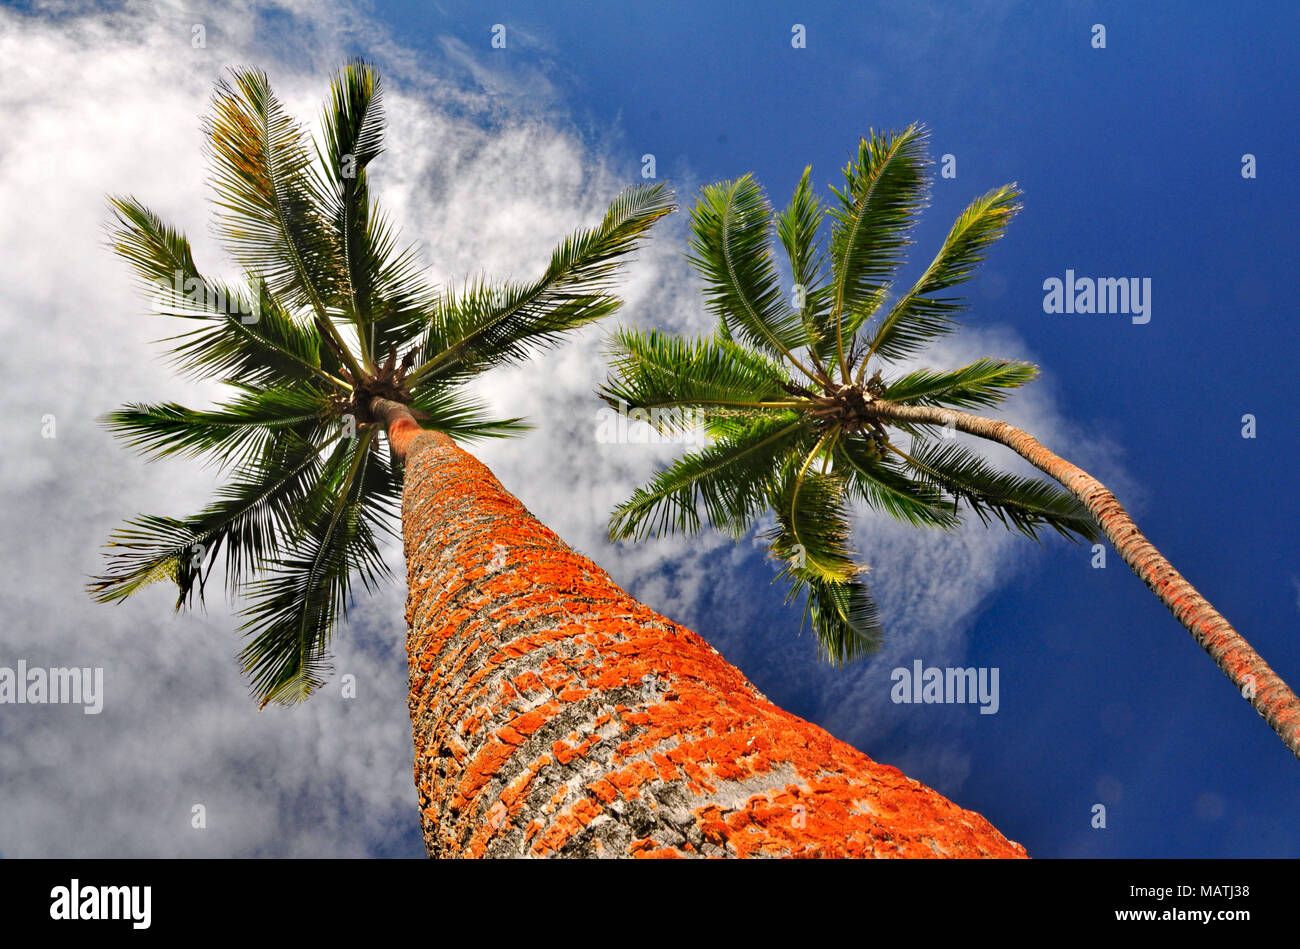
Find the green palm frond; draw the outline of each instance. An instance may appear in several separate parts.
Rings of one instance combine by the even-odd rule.
[[[826,273],[828,254],[820,242],[818,235],[826,216],[827,210],[821,201],[813,192],[811,182],[812,169],[809,165],[804,171],[786,208],[775,216],[774,222],[777,235],[785,251],[795,284],[803,289],[805,323],[813,321],[828,310],[832,303],[832,287]]]
[[[951,501],[937,485],[911,478],[881,454],[873,442],[857,437],[841,439],[836,456],[846,477],[850,491],[872,508],[910,525],[951,529],[958,525],[959,518]]]
[[[178,589],[177,610],[190,603],[196,588],[202,597],[205,575],[221,554],[225,556],[227,587],[233,595],[262,561],[277,554],[295,533],[300,519],[311,514],[328,485],[339,476],[329,465],[338,463],[338,451],[326,456],[326,450],[340,435],[338,428],[313,443],[289,431],[263,447],[260,457],[243,465],[218,488],[215,500],[193,517],[182,519],[147,516],[135,519],[110,538],[109,572],[95,579],[90,591],[101,602],[119,601],[163,576],[174,581]]]
[[[305,130],[287,114],[271,91],[265,72],[249,69],[232,70],[232,81],[220,81],[207,131],[213,156],[213,183],[218,207],[223,211],[220,230],[230,254],[248,271],[265,278],[275,296],[296,307],[308,307],[323,318],[325,311],[322,289],[327,287],[332,256],[328,214],[320,204],[311,179],[311,152]]]
[[[782,536],[788,541],[790,551],[804,573],[830,581],[846,582],[862,570],[848,544],[851,537],[844,480],[837,474],[824,474],[807,468],[809,457],[797,468],[789,464],[780,489],[771,499]]]
[[[508,283],[494,286],[482,281],[472,284],[461,295],[443,294],[432,313],[410,381],[413,386],[430,379],[453,379],[520,360],[566,333],[614,311],[621,303],[610,291],[622,258],[654,223],[673,209],[672,192],[661,184],[632,186],[615,199],[599,226],[574,233],[555,248],[545,274],[532,284]]]
[[[381,87],[377,74],[362,62],[353,62],[337,74],[332,85],[332,95],[323,117],[324,143],[318,147],[320,155],[318,182],[324,216],[328,220],[334,245],[333,295],[338,295],[342,314],[361,329],[371,320],[376,300],[375,280],[382,270],[384,257],[374,242],[370,224],[373,211],[369,196],[367,166],[383,149],[384,118]],[[368,333],[359,334],[363,358],[371,362]]]
[[[424,427],[441,432],[461,442],[473,442],[522,434],[532,429],[532,425],[522,417],[494,418],[484,405],[453,387],[440,387],[431,385],[420,388],[410,403]]]
[[[786,603],[792,602],[802,593],[806,599],[802,625],[811,628],[817,639],[819,655],[833,664],[842,665],[879,651],[884,635],[879,609],[864,583],[859,580],[835,581],[816,575],[811,576],[788,567],[777,577],[789,583]]]
[[[162,340],[170,345],[170,363],[189,379],[212,378],[249,385],[290,385],[323,382],[343,392],[349,387],[340,378],[341,365],[332,349],[322,344],[320,335],[312,324],[300,322],[274,300],[263,285],[260,292],[256,318],[252,319],[238,312],[223,313],[207,319],[197,328]]]
[[[987,461],[963,446],[916,439],[907,452],[894,449],[917,479],[940,487],[962,502],[986,524],[994,519],[1030,537],[1037,538],[1039,529],[1046,526],[1071,539],[1080,537],[1093,541],[1099,537],[1098,527],[1086,508],[1072,495],[1043,480],[1000,471]]]
[[[767,416],[699,451],[685,455],[619,506],[610,518],[609,535],[614,540],[641,538],[649,534],[696,533],[707,523],[741,537],[767,504],[780,461],[792,447],[807,442],[807,425],[792,413]]]
[[[199,277],[189,241],[182,232],[169,226],[157,215],[137,200],[128,196],[113,196],[108,199],[116,221],[111,227],[111,245],[120,256],[130,263],[137,276],[150,291],[160,287],[175,288],[178,294],[183,294],[185,280]]]
[[[265,72],[251,69],[233,69],[231,82],[219,83],[207,129],[213,161],[212,182],[222,214],[219,229],[229,252],[245,269],[267,283],[273,295],[290,306],[308,308],[320,333],[354,377],[362,375],[362,369],[328,316],[327,302],[337,274],[329,218],[314,182],[306,133],[288,114],[271,91]]]
[[[914,355],[935,339],[953,329],[956,325],[954,317],[966,304],[959,298],[938,295],[970,278],[986,255],[988,249],[1004,232],[1006,226],[1020,207],[1016,202],[1021,192],[1013,185],[1006,185],[990,191],[975,200],[954,223],[937,255],[909,292],[895,303],[876,331],[868,350],[868,359],[873,355],[892,360]]]
[[[835,663],[847,662],[878,650],[882,635],[878,610],[860,577],[866,569],[858,564],[850,547],[851,529],[849,525],[844,481],[836,475],[824,475],[789,464],[773,500],[777,525],[767,533],[772,555],[785,565],[777,578],[788,582],[787,604],[803,593],[805,600],[804,623],[812,628],[822,656]]]
[[[549,275],[532,284],[505,283],[493,284],[481,280],[466,286],[461,293],[444,292],[436,303],[416,360],[422,366],[410,375],[415,386],[427,381],[447,382],[462,379],[493,367],[519,362],[538,349],[544,348],[566,333],[597,320],[615,310],[620,303],[613,295],[577,292],[557,288],[558,281]]]
[[[790,306],[780,288],[771,243],[772,210],[761,187],[748,174],[742,178],[704,187],[691,215],[691,262],[705,279],[705,296],[708,307],[717,315],[729,334],[754,347],[797,364],[793,352],[807,342],[800,314]]]
[[[329,671],[328,648],[335,623],[346,617],[353,574],[359,577],[369,592],[389,573],[376,544],[376,533],[387,526],[398,500],[391,494],[393,481],[379,453],[372,451],[373,429],[356,438],[340,441],[326,469],[332,474],[314,491],[311,518],[299,517],[300,534],[284,554],[271,560],[264,577],[249,584],[250,604],[242,613],[248,619],[241,629],[251,638],[240,657],[260,705],[299,703],[320,687]]]
[[[956,408],[995,406],[1004,400],[1008,390],[1022,386],[1036,378],[1038,371],[1036,365],[983,358],[962,368],[947,371],[917,370],[890,382],[884,389],[882,397],[890,401],[905,404],[946,406]]]
[[[206,550],[195,546],[196,533],[191,524],[179,519],[149,515],[142,515],[130,520],[113,534],[107,546],[114,551],[110,556],[108,572],[93,579],[88,589],[98,602],[120,602],[147,586],[163,581],[171,581],[178,588],[177,611],[186,604],[208,558]]]
[[[710,409],[778,407],[791,398],[781,386],[789,380],[781,366],[765,356],[723,339],[701,338],[691,341],[652,330],[645,332],[620,327],[609,342],[607,350],[613,373],[599,393],[608,404],[647,409],[688,406]]]
[[[847,376],[847,362],[844,347],[851,341],[842,324],[848,315],[857,313],[859,323],[875,310],[904,259],[910,232],[927,197],[925,145],[929,134],[915,124],[900,133],[877,135],[873,129],[860,143],[857,156],[844,167],[845,190],[833,189],[840,203],[832,209],[831,256],[834,270],[835,292],[830,317],[841,345],[836,359]]]
[[[376,353],[384,354],[414,334],[437,296],[424,282],[413,244],[399,250],[397,232],[370,197],[367,167],[383,150],[384,116],[381,78],[372,66],[358,59],[336,74],[323,120],[324,142],[319,147],[318,188],[335,247],[330,301],[357,329],[362,361],[373,368]]]
[[[325,430],[330,408],[328,394],[304,384],[296,389],[244,389],[234,400],[211,410],[193,410],[175,403],[153,404],[132,403],[102,417],[101,423],[131,446],[153,459],[170,456],[205,457],[223,467],[246,462],[262,454],[269,440],[283,437],[287,432],[312,442]]]
[[[343,389],[346,384],[331,372],[338,364],[327,351],[323,357],[321,339],[314,326],[300,324],[260,285],[250,292],[206,279],[196,268],[188,239],[142,204],[129,196],[110,199],[116,221],[112,233],[114,249],[128,261],[149,291],[156,313],[201,322],[200,327],[169,338],[174,365],[181,371],[200,378],[216,375],[249,384],[294,384],[315,379]]]

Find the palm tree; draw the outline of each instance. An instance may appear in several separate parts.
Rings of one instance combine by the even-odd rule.
[[[351,602],[353,578],[371,591],[388,573],[379,545],[400,505],[408,576],[408,652],[416,782],[427,848],[432,855],[851,853],[1023,856],[987,822],[770,704],[696,635],[650,612],[533,518],[483,466],[452,441],[514,434],[522,420],[492,418],[462,387],[486,369],[514,362],[620,305],[610,286],[620,261],[672,206],[672,193],[658,184],[629,188],[613,202],[600,224],[560,243],[541,277],[530,283],[473,283],[459,293],[431,288],[368,192],[367,167],[383,148],[380,82],[374,69],[358,61],[335,76],[314,163],[303,130],[281,109],[263,73],[242,68],[218,86],[208,126],[221,236],[248,278],[246,289],[202,276],[185,238],[133,198],[114,198],[114,245],[159,297],[160,314],[192,321],[190,330],[167,341],[179,369],[233,388],[229,401],[204,411],[172,404],[131,404],[106,416],[107,427],[150,457],[203,456],[227,475],[213,503],[189,518],[138,516],[112,537],[107,571],[90,585],[99,601],[120,601],[158,580],[176,584],[178,611],[198,598],[222,559],[228,593],[247,597],[241,662],[259,706],[300,703],[326,682],[330,639]]]
[[[814,195],[806,168],[786,209],[775,215],[760,186],[750,175],[705,187],[691,215],[693,264],[703,278],[708,306],[718,317],[718,332],[695,340],[621,328],[610,343],[611,373],[600,393],[607,403],[671,436],[699,426],[712,438],[708,446],[681,457],[613,511],[608,532],[614,541],[715,527],[740,539],[771,514],[775,521],[766,534],[792,599],[801,595],[823,656],[842,663],[879,648],[882,625],[850,543],[849,506],[854,500],[915,526],[953,529],[966,512],[1034,537],[1046,527],[1070,538],[1096,539],[1098,526],[1133,570],[1188,629],[1292,750],[1300,756],[1300,701],[1240,635],[1154,548],[1105,486],[1008,423],[965,411],[995,406],[1038,373],[1033,365],[988,358],[954,369],[886,373],[891,363],[919,355],[931,341],[955,329],[962,303],[950,290],[970,278],[1018,209],[1019,190],[1008,184],[980,196],[959,216],[930,264],[905,292],[894,295],[893,284],[928,189],[925,129],[914,125],[900,132],[865,137],[844,170],[845,185],[827,205]],[[954,440],[956,430],[1004,444],[1065,487],[1001,471]],[[783,294],[771,240],[773,230],[784,249],[794,284],[790,298]],[[829,248],[818,236],[829,217]]]

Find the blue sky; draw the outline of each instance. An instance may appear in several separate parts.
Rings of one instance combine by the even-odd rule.
[[[1264,2],[1227,14],[1212,4],[1037,3],[853,4],[592,4],[430,3],[130,3],[0,9],[0,51],[16,70],[5,91],[13,132],[0,147],[0,195],[30,213],[0,227],[0,325],[13,360],[10,456],[0,478],[4,535],[43,537],[38,548],[0,550],[0,660],[105,666],[108,698],[100,717],[65,709],[0,710],[0,850],[9,855],[420,855],[411,773],[399,583],[358,607],[338,643],[338,669],[357,674],[361,697],[351,705],[328,693],[289,713],[256,713],[234,664],[236,621],[224,606],[173,617],[165,590],[110,611],[80,593],[108,531],[138,510],[178,515],[202,502],[213,481],[185,466],[145,465],[94,427],[94,417],[124,401],[203,401],[144,348],[159,335],[102,242],[103,194],[131,191],[186,228],[204,260],[221,259],[207,228],[198,119],[224,66],[255,61],[301,117],[316,115],[330,71],[351,53],[375,58],[389,82],[389,152],[375,166],[376,191],[443,280],[532,273],[558,237],[594,219],[650,152],[685,204],[701,184],[752,171],[782,205],[807,163],[824,191],[866,130],[926,124],[934,156],[955,155],[957,177],[936,180],[907,274],[915,274],[972,197],[1010,180],[1024,189],[1023,209],[972,284],[964,331],[934,354],[936,368],[986,355],[1034,360],[1044,373],[1006,412],[1113,488],[1149,537],[1291,684],[1300,683],[1300,565],[1295,554],[1297,466],[1294,304],[1285,289],[1295,262],[1298,11]],[[503,410],[524,403],[539,431],[481,455],[534,512],[651,606],[701,633],[773,700],[984,815],[1036,857],[1300,856],[1294,810],[1300,767],[1185,631],[1113,553],[1099,571],[1086,545],[1031,541],[975,526],[955,536],[922,535],[864,516],[856,528],[893,640],[881,657],[838,670],[822,666],[759,549],[714,537],[613,546],[601,539],[607,511],[675,452],[593,444],[602,328],[483,388]],[[622,321],[694,332],[709,327],[687,263],[682,213],[664,224],[628,276]],[[889,702],[890,669],[913,661],[1000,669],[1000,710]],[[1151,278],[1151,321],[1043,312],[1043,281],[1065,274]],[[56,266],[56,245],[78,253],[77,280]],[[188,815],[201,801],[211,826],[196,835]],[[38,437],[46,413],[59,416],[59,438]],[[192,23],[207,24],[207,47],[191,48]],[[1107,806],[1107,828],[1089,826],[1095,804]],[[1256,156],[1258,178],[1241,177],[1244,153]],[[489,46],[496,23],[506,26],[507,49]],[[807,48],[791,48],[794,23],[806,26]],[[1241,438],[1244,414],[1256,416],[1257,438]],[[1090,45],[1095,23],[1106,26],[1106,49]]]

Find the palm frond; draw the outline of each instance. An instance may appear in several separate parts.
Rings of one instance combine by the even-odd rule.
[[[340,442],[328,467],[334,475],[318,487],[321,502],[287,552],[270,563],[267,576],[249,584],[250,604],[242,613],[248,619],[241,629],[251,638],[240,657],[260,705],[299,703],[320,687],[329,671],[328,648],[333,627],[347,612],[354,572],[369,592],[389,572],[376,544],[376,527],[386,527],[385,515],[391,515],[395,500],[385,495],[393,483],[381,456],[371,450],[373,429],[356,438]]]
[[[377,257],[370,227],[371,208],[366,167],[383,149],[384,120],[381,85],[377,73],[361,61],[350,63],[332,79],[330,100],[323,116],[324,144],[317,169],[324,216],[329,222],[335,247],[333,277],[330,296],[338,295],[342,315],[361,327],[371,318],[376,279],[383,262]],[[363,356],[368,356],[367,335],[361,334]]]
[[[776,232],[787,256],[794,282],[802,292],[803,305],[799,310],[805,333],[805,344],[818,351],[829,335],[826,318],[831,309],[834,289],[833,282],[827,279],[828,254],[817,238],[828,211],[813,192],[811,185],[811,166],[807,166],[804,171],[786,208],[775,216]]]
[[[873,444],[859,437],[845,437],[837,446],[836,461],[842,468],[849,490],[872,508],[911,525],[951,529],[959,524],[959,518],[941,488],[931,483],[910,478],[876,451]]]
[[[440,432],[461,442],[474,442],[486,439],[508,437],[524,433],[532,429],[532,425],[522,417],[494,418],[484,405],[454,388],[429,385],[420,388],[413,396],[410,404],[420,421],[422,427]]]
[[[790,546],[791,552],[806,575],[820,577],[829,581],[848,581],[862,570],[850,548],[851,532],[844,479],[837,474],[811,470],[805,457],[798,468],[792,463],[787,465],[778,490],[771,499],[780,535]]]
[[[150,291],[160,287],[174,288],[178,295],[183,295],[185,280],[199,276],[189,241],[182,232],[168,225],[153,211],[131,196],[112,196],[108,200],[116,221],[111,230],[111,245],[116,252],[130,263],[137,276]]]
[[[1037,366],[1027,363],[984,358],[958,369],[945,371],[917,370],[887,384],[882,397],[890,401],[904,404],[944,406],[958,408],[995,406],[1004,400],[1009,389],[1020,387],[1037,378]]]
[[[207,279],[197,270],[188,239],[140,202],[127,196],[109,199],[117,221],[112,232],[112,247],[129,262],[150,293],[158,314],[202,322],[201,327],[167,339],[176,368],[198,378],[218,374],[249,384],[286,385],[316,379],[340,388],[347,387],[334,373],[338,363],[328,351],[322,354],[321,340],[314,325],[299,325],[262,284],[249,293]]]
[[[973,274],[993,243],[1002,236],[1006,226],[1018,210],[1019,190],[1012,184],[994,189],[977,198],[957,219],[933,261],[909,291],[895,303],[874,334],[867,355],[893,360],[915,355],[932,341],[956,327],[955,315],[966,306],[961,298],[938,295],[965,281]]]
[[[707,523],[741,537],[765,506],[783,457],[807,438],[807,424],[792,413],[776,413],[757,419],[746,428],[703,449],[685,455],[638,490],[612,513],[609,528],[610,539],[619,540],[676,532],[695,534]]]
[[[316,325],[300,323],[274,299],[264,285],[260,289],[257,320],[249,320],[236,310],[216,313],[195,329],[160,340],[169,345],[170,364],[191,379],[217,378],[249,385],[288,386],[320,380],[341,391],[349,387],[339,378],[340,364],[331,348],[323,346]]]
[[[938,486],[961,501],[986,524],[993,519],[1030,537],[1037,538],[1039,529],[1047,525],[1069,539],[1079,537],[1094,541],[1100,534],[1093,518],[1079,500],[1072,495],[1042,480],[1000,471],[982,458],[960,445],[929,442],[923,439],[916,439],[906,454],[895,449],[916,478]]]
[[[662,184],[629,187],[612,202],[600,225],[571,234],[554,250],[545,274],[532,284],[507,283],[496,287],[481,281],[470,286],[460,295],[443,294],[433,311],[410,380],[413,385],[426,379],[453,379],[519,360],[570,331],[616,310],[622,302],[608,291],[624,257],[656,221],[674,208],[672,191]]]
[[[107,573],[93,578],[87,589],[99,603],[120,602],[144,588],[160,581],[170,581],[178,587],[177,611],[188,602],[195,583],[208,559],[208,552],[195,546],[195,531],[188,521],[150,515],[142,515],[130,520],[115,532],[106,546],[117,549],[110,555]]]
[[[915,124],[901,132],[880,134],[873,130],[860,142],[857,156],[844,167],[845,190],[833,189],[840,203],[830,211],[833,218],[831,252],[835,289],[830,319],[836,326],[837,359],[844,373],[848,373],[845,355],[852,341],[843,324],[847,315],[857,313],[860,321],[874,311],[903,259],[911,230],[927,196],[925,149],[928,133]]]
[[[416,360],[423,367],[410,374],[416,385],[426,381],[450,382],[462,380],[493,367],[517,363],[571,331],[613,313],[620,305],[619,299],[609,294],[576,292],[561,289],[549,275],[532,284],[506,283],[493,285],[481,280],[466,286],[459,294],[445,290],[433,307]]]
[[[773,499],[777,525],[767,533],[772,554],[785,565],[778,578],[788,581],[787,604],[801,594],[805,595],[804,624],[810,624],[823,657],[841,664],[879,649],[882,633],[878,611],[860,578],[864,568],[857,564],[849,545],[851,536],[842,478],[798,469],[792,464],[786,467],[780,490]]]
[[[770,233],[772,210],[762,189],[749,174],[738,179],[705,186],[691,213],[691,262],[704,278],[706,303],[730,333],[746,343],[799,366],[792,352],[807,342],[800,314],[790,306],[781,291],[772,251]]]
[[[864,583],[857,579],[846,581],[832,581],[818,575],[810,575],[788,567],[778,576],[790,583],[785,603],[790,603],[801,594],[805,595],[804,625],[810,627],[817,639],[821,656],[829,662],[842,665],[879,651],[885,635],[878,607]]]
[[[319,202],[310,177],[311,156],[305,131],[289,115],[271,91],[265,73],[258,70],[239,68],[231,70],[231,81],[220,81],[206,129],[212,154],[216,204],[223,212],[220,229],[230,253],[245,269],[266,279],[274,295],[294,307],[308,307],[322,320],[326,318],[324,297],[330,284],[331,240],[327,215]]]
[[[599,393],[606,402],[616,406],[620,402],[632,408],[697,407],[758,407],[763,404],[790,400],[781,385],[789,379],[783,368],[765,356],[726,340],[703,337],[691,340],[653,330],[646,332],[619,327],[605,350],[613,370]]]
[[[280,551],[288,539],[296,535],[300,519],[313,515],[326,485],[337,479],[338,472],[330,469],[330,459],[337,461],[337,451],[327,459],[322,451],[340,435],[338,427],[316,442],[310,442],[290,431],[265,445],[259,457],[241,468],[218,488],[216,499],[196,515],[183,519],[143,516],[130,521],[110,537],[108,571],[92,581],[89,590],[99,602],[119,601],[159,579],[171,579],[178,588],[177,611],[190,603],[196,590],[202,598],[207,569],[224,553],[228,591],[234,596],[250,571]]]
[[[329,297],[342,316],[356,325],[363,358],[371,366],[416,334],[437,296],[423,279],[414,244],[399,250],[397,232],[370,197],[367,166],[383,152],[384,116],[382,86],[377,70],[359,59],[347,65],[334,78],[323,121],[324,145],[318,148],[317,188],[332,234],[335,258]]]
[[[208,456],[221,466],[244,463],[261,454],[270,439],[282,437],[286,431],[311,442],[326,426],[331,403],[325,392],[305,386],[292,389],[245,389],[232,401],[211,410],[193,410],[175,403],[152,404],[132,403],[102,417],[101,422],[111,432],[152,459],[176,455],[190,457]]]

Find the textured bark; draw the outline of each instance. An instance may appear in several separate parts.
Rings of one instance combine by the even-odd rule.
[[[1032,436],[1008,423],[949,409],[899,405],[881,400],[872,404],[872,412],[882,419],[953,426],[964,432],[1004,444],[1061,484],[1086,506],[1119,555],[1186,628],[1296,756],[1300,758],[1300,699],[1231,625],[1145,537],[1113,494],[1097,479],[1051,452]]]
[[[401,406],[389,402],[374,413],[388,423],[394,450],[406,459],[403,525],[408,574],[407,641],[416,780],[427,850],[431,856],[755,856],[1024,857],[1024,848],[1006,839],[983,818],[773,705],[701,638],[626,595],[595,563],[571,550],[503,488],[486,467],[440,434],[422,432]]]

